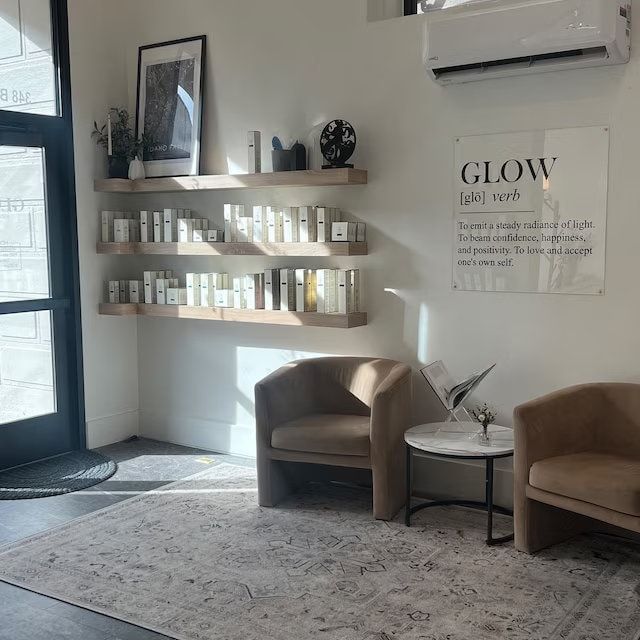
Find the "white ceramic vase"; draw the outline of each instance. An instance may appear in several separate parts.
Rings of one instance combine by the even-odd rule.
[[[137,155],[129,164],[128,176],[130,180],[136,180],[145,178],[145,170],[143,162],[142,162]]]

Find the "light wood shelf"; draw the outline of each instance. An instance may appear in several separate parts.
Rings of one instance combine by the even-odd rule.
[[[360,256],[368,254],[368,247],[366,242],[350,243],[346,242],[324,243],[319,242],[309,243],[207,243],[103,243],[99,242],[96,247],[97,254],[128,255],[198,256],[280,256],[303,257],[344,256]]]
[[[323,314],[310,312],[302,313],[281,311],[247,310],[224,308],[194,307],[179,305],[136,304],[115,304],[103,303],[98,306],[100,315],[124,316],[141,315],[146,316],[208,320],[281,325],[310,326],[347,329],[367,325],[367,314],[363,312],[347,314]]]
[[[165,178],[149,178],[140,180],[114,179],[99,179],[94,182],[94,191],[113,193],[152,193],[251,189],[297,187],[314,187],[364,185],[368,183],[368,174],[365,169],[336,169],[314,170],[232,175],[209,175]]]

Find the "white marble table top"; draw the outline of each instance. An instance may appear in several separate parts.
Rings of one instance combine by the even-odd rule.
[[[505,456],[513,453],[514,445],[513,433],[512,429],[496,425],[489,425],[490,443],[482,443],[477,435],[482,428],[478,422],[443,422],[418,425],[405,432],[405,442],[413,448],[426,452],[440,455],[486,457]]]

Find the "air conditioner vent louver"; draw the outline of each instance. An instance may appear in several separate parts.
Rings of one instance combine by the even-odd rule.
[[[587,58],[596,59],[606,59],[608,55],[607,47],[591,47],[593,48],[576,49],[565,51],[504,59],[454,66],[438,68],[433,68],[433,72],[436,78],[450,77],[456,75],[476,71],[481,73],[489,69],[494,69],[502,67],[510,67],[516,65],[523,67],[531,67],[542,64],[548,61],[556,61],[560,59],[575,59],[575,60]]]

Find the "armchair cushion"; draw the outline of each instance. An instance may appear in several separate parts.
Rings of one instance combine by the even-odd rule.
[[[611,454],[592,452],[584,452],[552,457],[535,462],[531,467],[529,477],[529,484],[538,489],[634,516],[640,516],[640,459]]]
[[[335,455],[363,456],[368,457],[370,452],[370,417],[359,415],[311,414],[284,423],[272,429],[271,444],[272,448],[294,451]]]

